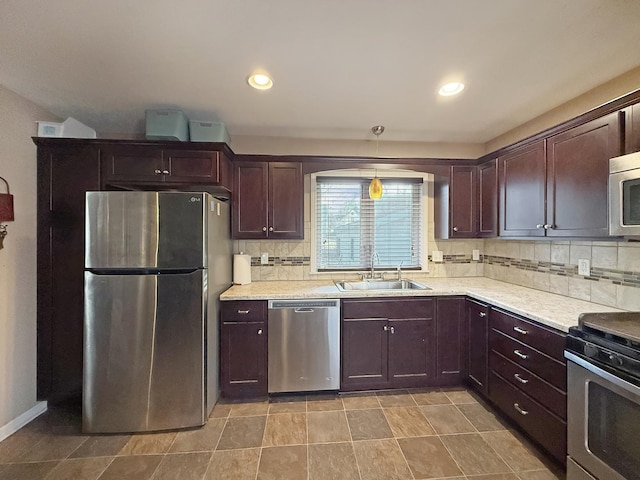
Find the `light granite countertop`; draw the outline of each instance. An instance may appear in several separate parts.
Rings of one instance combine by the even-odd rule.
[[[332,281],[268,281],[256,282],[246,285],[234,285],[219,296],[222,301],[237,300],[301,299],[318,298],[390,297],[407,296],[439,296],[464,295],[523,316],[564,332],[568,331],[569,327],[577,325],[579,314],[587,312],[622,312],[622,310],[572,298],[481,277],[469,278],[435,278],[420,282],[430,287],[431,290],[384,291],[361,291],[341,292]]]

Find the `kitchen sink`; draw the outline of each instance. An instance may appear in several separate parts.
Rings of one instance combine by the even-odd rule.
[[[431,290],[431,288],[420,283],[410,280],[394,280],[390,281],[378,280],[365,280],[363,281],[345,281],[335,282],[337,288],[341,291],[368,290]]]

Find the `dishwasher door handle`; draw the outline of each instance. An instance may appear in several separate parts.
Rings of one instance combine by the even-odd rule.
[[[307,308],[302,307],[298,308],[295,308],[294,311],[296,313],[313,313],[315,310],[312,308]]]

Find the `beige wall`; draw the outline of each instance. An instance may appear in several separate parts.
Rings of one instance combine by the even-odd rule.
[[[36,133],[36,120],[53,121],[59,120],[51,114],[0,85],[0,175],[10,183],[15,205],[15,222],[8,222],[8,235],[4,242],[4,249],[0,250],[0,428],[36,405],[36,148],[30,137]]]
[[[636,68],[597,87],[518,127],[495,138],[485,144],[485,153],[489,153],[535,134],[578,116],[624,95],[640,89],[640,67]]]
[[[367,140],[331,140],[246,136],[233,136],[231,147],[236,154],[300,155],[342,156],[376,157],[376,143],[374,138]],[[469,143],[437,143],[385,141],[381,138],[379,144],[378,157],[413,158],[455,158],[474,159],[484,155],[484,145]]]

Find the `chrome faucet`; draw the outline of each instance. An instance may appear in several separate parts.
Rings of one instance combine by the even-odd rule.
[[[371,267],[370,278],[372,279],[376,278],[374,276],[374,264],[376,257],[377,259],[379,264],[380,261],[379,256],[376,251],[373,251],[371,258]]]
[[[401,267],[404,261],[405,260],[401,260],[400,264],[397,267],[397,280],[400,281],[402,280],[402,274]]]

